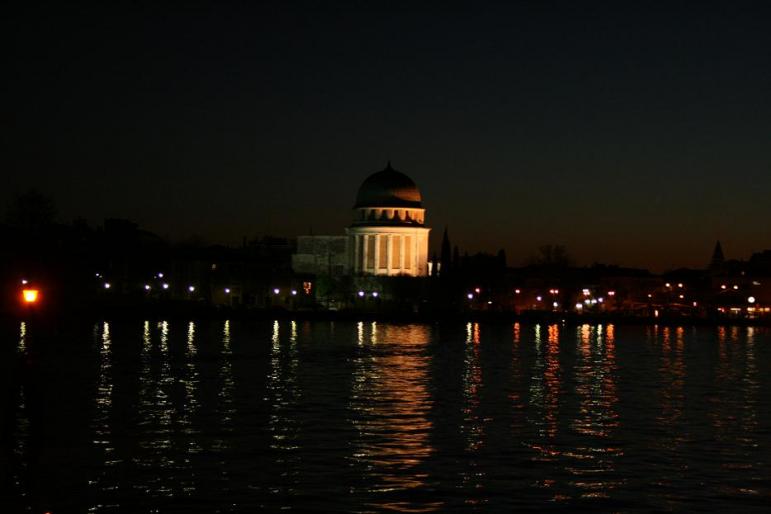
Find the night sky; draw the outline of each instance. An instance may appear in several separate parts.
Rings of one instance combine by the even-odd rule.
[[[384,168],[388,159],[420,186],[435,248],[446,224],[454,243],[469,252],[506,250],[511,265],[521,264],[543,244],[564,244],[580,265],[597,261],[662,270],[682,266],[706,266],[716,239],[721,239],[727,258],[744,258],[771,245],[771,12],[763,2],[752,3],[534,2],[485,7],[480,3],[249,2],[189,3],[160,7],[153,2],[105,2],[110,5],[23,2],[5,7],[0,22],[3,46],[1,204],[33,186],[55,198],[62,222],[82,217],[97,225],[106,217],[130,218],[161,235],[180,241],[194,234],[215,242],[236,243],[245,235],[339,234],[350,221],[357,188],[367,175]]]

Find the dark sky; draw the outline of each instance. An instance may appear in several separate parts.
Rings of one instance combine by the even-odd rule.
[[[521,263],[543,243],[564,244],[579,263],[604,262],[661,269],[705,265],[716,239],[723,241],[727,257],[742,257],[771,246],[771,14],[765,3],[523,2],[501,5],[480,3],[248,2],[189,3],[158,7],[155,2],[106,2],[109,6],[24,2],[9,6],[2,16],[3,74],[2,203],[33,186],[55,197],[63,222],[80,216],[97,225],[105,217],[127,217],[162,235],[178,239],[194,234],[225,243],[260,234],[341,233],[349,221],[358,184],[389,160],[420,185],[435,246],[447,224],[454,243],[469,251],[506,249],[511,264]]]

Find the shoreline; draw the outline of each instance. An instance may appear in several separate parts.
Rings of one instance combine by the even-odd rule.
[[[327,311],[268,309],[256,310],[222,309],[194,306],[170,306],[162,309],[112,308],[49,313],[51,312],[31,311],[5,314],[0,317],[5,322],[39,321],[44,323],[118,321],[149,320],[153,321],[172,320],[278,320],[350,322],[369,321],[399,324],[420,323],[438,323],[477,322],[498,324],[525,323],[560,323],[572,325],[595,324],[655,325],[672,326],[771,326],[771,319],[719,318],[690,317],[686,316],[666,316],[652,317],[634,316],[617,313],[593,314],[582,314],[527,311],[519,313],[507,312],[430,312],[422,313],[359,311],[353,310]]]

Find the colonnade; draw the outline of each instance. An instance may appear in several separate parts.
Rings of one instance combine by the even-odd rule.
[[[400,274],[415,275],[420,274],[417,261],[419,252],[418,243],[419,235],[412,233],[374,233],[370,234],[352,234],[353,262],[353,270],[357,273],[396,275]]]

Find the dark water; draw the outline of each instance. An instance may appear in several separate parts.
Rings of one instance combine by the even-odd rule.
[[[461,510],[762,511],[771,506],[771,332],[764,328],[445,324],[437,325],[307,322],[175,322],[100,323],[43,337],[32,323],[17,325],[3,334],[2,473],[3,512],[250,512],[258,510],[404,511],[409,512]]]

